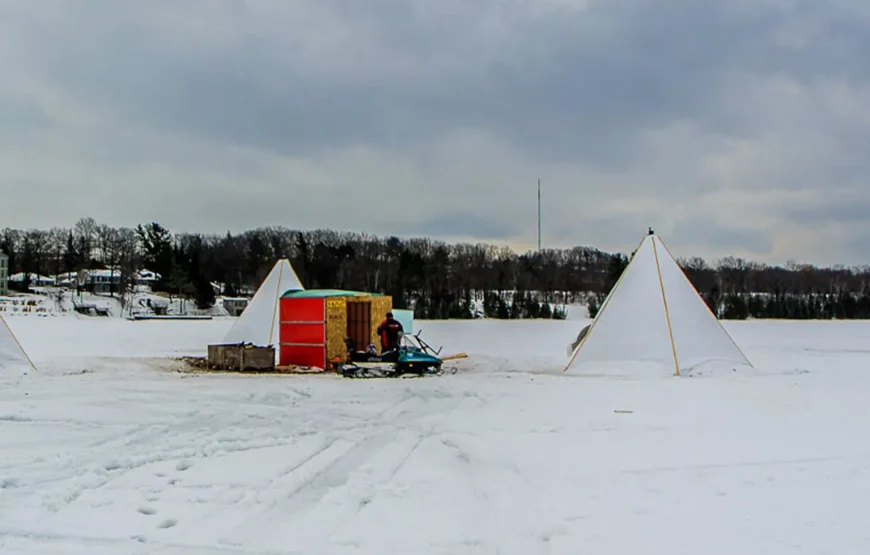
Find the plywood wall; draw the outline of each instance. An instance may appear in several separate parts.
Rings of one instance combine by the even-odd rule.
[[[372,307],[371,311],[372,323],[371,329],[372,343],[377,346],[379,353],[380,351],[380,339],[377,331],[377,327],[386,316],[386,313],[392,310],[392,296],[383,296],[381,297],[371,297]]]
[[[382,296],[362,297],[357,296],[353,297],[331,297],[326,299],[326,357],[327,363],[336,358],[346,362],[346,347],[344,340],[347,335],[347,302],[367,302],[371,304],[371,337],[370,342],[380,350],[380,339],[377,333],[377,326],[386,317],[386,313],[392,310],[392,298],[388,296]],[[367,349],[367,345],[358,345],[359,350]]]
[[[346,297],[330,297],[325,299],[326,305],[326,354],[327,370],[330,369],[330,361],[337,357],[344,362],[346,357],[346,348],[344,341],[346,335],[347,327]]]

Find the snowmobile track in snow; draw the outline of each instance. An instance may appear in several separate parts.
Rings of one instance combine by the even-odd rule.
[[[423,394],[408,389],[402,399],[384,411],[360,422],[359,431],[371,430],[354,440],[332,437],[319,449],[305,458],[272,485],[279,490],[281,498],[247,519],[220,541],[230,545],[248,545],[259,540],[268,543],[270,530],[281,535],[277,545],[294,545],[326,542],[349,519],[370,504],[380,489],[386,487],[421,443],[432,432],[415,429],[415,420],[456,409],[465,398],[448,396],[436,391]]]

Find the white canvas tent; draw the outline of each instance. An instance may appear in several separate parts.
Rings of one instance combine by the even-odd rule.
[[[0,370],[10,367],[19,367],[25,369],[36,369],[28,355],[26,353],[3,317],[0,314]]]
[[[565,369],[593,366],[604,367],[614,363],[638,362],[642,363],[657,362],[669,367],[679,376],[681,370],[710,361],[718,361],[751,366],[748,360],[698,293],[659,237],[650,230],[635,252],[630,262],[603,303],[591,325],[583,331]]]
[[[279,337],[280,311],[280,297],[289,290],[305,290],[288,259],[282,259],[277,262],[238,319],[231,328],[224,339],[224,343],[228,344],[249,343],[259,346],[277,345]]]

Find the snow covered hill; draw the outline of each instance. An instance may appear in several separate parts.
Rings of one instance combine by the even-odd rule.
[[[757,368],[750,371],[682,378],[658,375],[591,376],[563,371],[566,348],[585,320],[416,322],[426,339],[450,352],[469,352],[456,375],[430,379],[347,380],[333,376],[204,375],[180,372],[170,356],[205,354],[205,345],[221,339],[233,320],[146,322],[106,319],[39,318],[20,316],[8,321],[40,370],[26,375],[0,374],[0,553],[233,555],[238,554],[452,554],[701,553],[707,555],[813,553],[860,554],[870,542],[863,516],[870,512],[870,452],[863,442],[870,392],[866,345],[870,322],[728,322],[726,326]]]

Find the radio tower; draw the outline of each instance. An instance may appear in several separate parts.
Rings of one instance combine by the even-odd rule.
[[[541,181],[539,177],[538,181],[537,198],[538,207],[537,220],[537,227],[538,239],[537,243],[538,251],[541,251]]]

